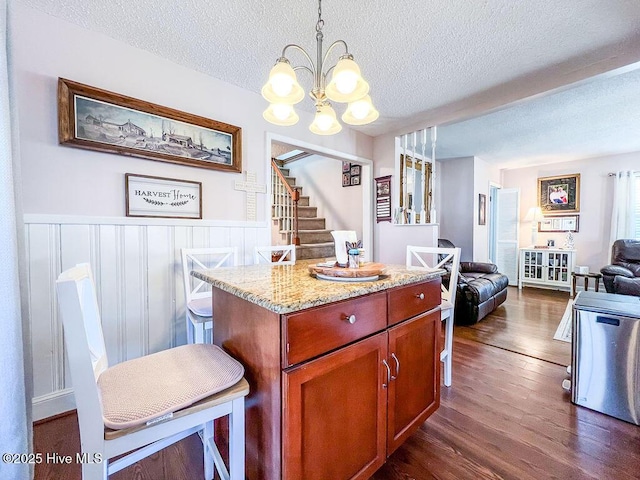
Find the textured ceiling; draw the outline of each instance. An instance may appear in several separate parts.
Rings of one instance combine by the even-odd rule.
[[[525,1],[503,0],[368,0],[324,0],[323,7],[325,46],[338,39],[345,40],[371,86],[371,95],[381,117],[374,124],[356,128],[370,135],[400,131],[421,122],[452,120],[490,97],[494,105],[517,99],[517,92],[539,93],[535,87],[545,85],[550,75],[561,79],[620,55],[635,52],[640,59],[640,2],[636,0],[547,0]],[[259,94],[270,68],[287,43],[298,43],[314,56],[317,2],[309,0],[236,0],[227,2],[206,0],[15,0],[20,3],[114,38]],[[310,78],[300,72],[299,79],[303,87],[310,87]],[[290,54],[292,64],[302,64],[304,58]],[[312,111],[311,101],[306,99],[300,107]]]
[[[490,163],[509,168],[594,157],[599,157],[640,151],[640,65],[639,68],[613,76],[603,76],[557,93],[526,101],[510,107],[472,119],[440,127],[438,131],[437,157],[441,159],[457,157],[476,156]]]

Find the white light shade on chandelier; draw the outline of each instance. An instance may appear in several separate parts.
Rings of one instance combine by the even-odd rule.
[[[273,124],[284,126],[290,126],[295,124],[298,122],[299,118],[292,105],[286,104],[270,104],[268,108],[263,113],[263,118]]]
[[[261,92],[264,98],[271,103],[285,104],[292,105],[300,102],[304,97],[304,92],[302,88],[299,84],[294,70],[290,65],[287,59],[281,57],[271,70],[267,84],[263,87]]]
[[[317,111],[313,122],[309,128],[313,133],[320,135],[330,135],[335,134],[341,131],[342,127],[337,120],[335,110],[327,103],[317,106]]]
[[[364,97],[369,91],[369,84],[362,78],[359,67],[353,59],[343,55],[334,68],[331,80],[325,90],[326,96],[331,100],[344,103],[348,102],[352,102]]]
[[[374,108],[369,95],[365,95],[364,97],[349,104],[347,109],[341,118],[345,123],[353,125],[362,125],[370,123],[376,120],[379,116],[379,112]]]
[[[342,128],[329,101],[348,103],[348,108],[341,118],[346,123],[353,125],[364,125],[376,120],[380,116],[373,105],[369,94],[369,84],[362,78],[359,67],[348,50],[347,44],[343,40],[334,41],[323,55],[322,46],[324,22],[321,17],[321,0],[318,1],[318,20],[316,26],[316,56],[318,64],[314,64],[311,56],[300,45],[290,44],[284,47],[282,54],[270,71],[269,78],[261,91],[262,95],[270,104],[263,114],[263,118],[273,124],[284,126],[294,125],[300,119],[292,106],[304,99],[304,91],[297,80],[296,70],[305,70],[312,74],[314,82],[308,95],[315,101],[316,113],[313,123],[308,127],[312,132],[321,135],[330,135],[340,132]],[[285,53],[290,49],[297,50],[306,58],[308,65],[304,65],[292,67]],[[331,51],[338,45],[342,45],[345,51],[334,66],[325,68],[325,63]],[[331,79],[327,85],[328,72],[332,72]]]

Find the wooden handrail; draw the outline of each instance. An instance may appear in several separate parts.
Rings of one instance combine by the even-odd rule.
[[[292,227],[293,233],[291,243],[295,245],[300,245],[300,241],[298,229],[298,204],[300,197],[300,193],[298,189],[291,187],[284,176],[275,160],[272,157],[271,161],[272,165],[272,169],[275,173],[291,198],[293,205],[293,223]]]

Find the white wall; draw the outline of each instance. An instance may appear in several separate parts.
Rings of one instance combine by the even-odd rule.
[[[406,257],[406,245],[432,246],[436,246],[439,233],[439,225],[395,225],[388,222],[374,223],[374,260],[387,264],[404,264]],[[374,154],[374,177],[392,175],[391,192],[392,202],[391,207],[393,212],[398,206],[399,179],[396,170],[396,163],[399,163],[399,158],[396,158],[396,137],[391,134],[386,134],[374,138],[373,146]]]
[[[613,178],[607,176],[609,172],[628,169],[640,170],[640,152],[607,157],[559,163],[503,171],[503,187],[508,188],[520,188],[520,218],[524,219],[528,208],[537,205],[537,178],[542,177],[580,173],[580,197],[579,232],[573,234],[577,253],[577,264],[589,266],[590,271],[597,272],[610,261],[611,246],[609,238],[613,188]],[[559,247],[565,242],[565,233],[540,233],[538,235],[538,244],[546,244],[547,239],[553,239]],[[520,248],[530,244],[531,232],[531,223],[522,221],[520,225]]]
[[[491,182],[497,183],[500,178],[500,171],[478,157],[465,157],[444,160],[437,162],[438,178],[436,185],[440,227],[440,238],[446,238],[462,249],[461,256],[461,261],[471,261],[484,262],[488,261],[488,231],[490,222],[489,207],[489,187]],[[479,196],[482,192],[486,197],[486,225],[479,225]]]
[[[310,196],[310,206],[317,206],[317,217],[326,218],[326,230],[356,230],[358,239],[362,239],[363,227],[363,189],[362,185],[342,187],[342,161],[317,155],[313,155],[285,165],[290,171],[290,176],[296,177],[296,185],[302,186],[302,195]]]
[[[24,211],[26,215],[30,289],[24,293],[30,306],[33,337],[35,392],[34,419],[55,414],[73,407],[64,365],[61,324],[55,308],[53,282],[61,270],[83,261],[94,263],[94,271],[111,290],[102,298],[116,317],[106,316],[108,322],[120,322],[107,340],[109,352],[128,352],[115,357],[116,361],[184,342],[177,250],[182,246],[234,245],[240,247],[242,260],[250,264],[253,245],[270,242],[268,195],[258,194],[257,222],[246,222],[245,193],[234,190],[234,182],[242,179],[242,174],[222,172],[60,146],[57,129],[57,81],[60,77],[242,127],[243,170],[256,172],[258,183],[270,184],[270,134],[286,135],[316,146],[364,158],[372,158],[372,138],[346,128],[338,135],[327,137],[314,136],[306,127],[312,120],[312,113],[300,111],[301,122],[293,127],[274,127],[261,118],[266,105],[259,93],[246,91],[100,34],[92,32],[24,6],[14,5],[11,46],[17,88]],[[125,217],[124,173],[134,173],[198,181],[203,183],[203,221],[137,220]],[[161,315],[155,315],[154,305],[168,307]],[[131,289],[123,281],[131,275],[135,278]],[[153,296],[159,302],[146,301]]]
[[[329,137],[314,136],[307,128],[312,119],[312,113],[300,112],[301,120],[295,127],[275,127],[263,120],[262,113],[267,104],[258,93],[246,91],[105,36],[89,31],[27,7],[17,6],[13,42],[20,120],[23,177],[25,194],[24,209],[26,213],[44,213],[109,216],[124,216],[124,173],[128,172],[200,181],[203,185],[203,215],[204,219],[244,220],[245,193],[232,189],[234,182],[241,179],[242,174],[222,172],[59,146],[57,136],[57,78],[61,77],[161,105],[242,127],[243,170],[256,171],[259,183],[267,184],[270,178],[265,131],[278,132],[335,150],[371,158],[372,139],[346,128],[341,134]],[[265,220],[267,195],[258,194],[258,220]]]
[[[437,186],[439,191],[438,211],[440,227],[440,237],[448,239],[455,245],[461,248],[461,261],[472,261],[474,252],[474,226],[477,221],[477,196],[475,192],[475,157],[462,157],[437,162],[438,182]]]
[[[500,170],[492,166],[487,162],[475,156],[474,165],[474,202],[473,253],[473,260],[479,262],[489,262],[489,229],[492,219],[490,213],[490,185],[492,182],[496,184],[500,184],[501,174]],[[486,225],[479,225],[478,221],[479,203],[479,194],[486,194]]]

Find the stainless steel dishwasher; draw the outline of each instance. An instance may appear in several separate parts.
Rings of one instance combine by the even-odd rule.
[[[640,297],[586,291],[578,293],[573,306],[572,342],[571,397],[573,403],[592,409],[635,424],[640,425]]]

